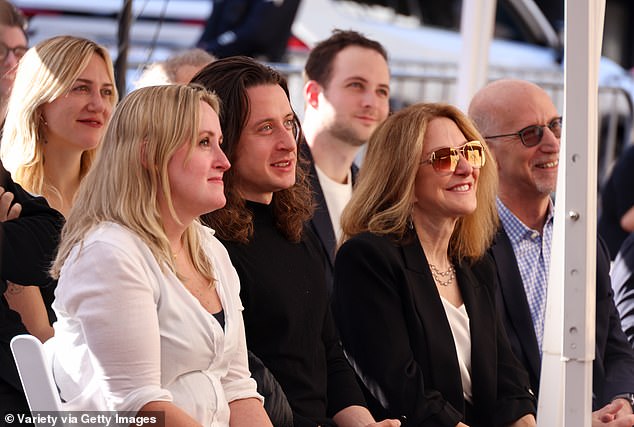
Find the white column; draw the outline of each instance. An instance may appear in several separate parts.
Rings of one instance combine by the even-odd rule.
[[[590,427],[592,402],[592,362],[594,358],[596,291],[596,214],[598,69],[601,46],[605,0],[565,0],[565,68],[564,127],[560,157],[554,232],[549,283],[538,414],[538,425],[542,427],[557,425],[568,427]]]
[[[457,98],[456,105],[465,112],[475,92],[485,85],[487,81],[489,58],[489,49],[494,28],[496,0],[470,0],[462,3],[461,27],[462,43],[461,55],[459,63],[457,85]]]

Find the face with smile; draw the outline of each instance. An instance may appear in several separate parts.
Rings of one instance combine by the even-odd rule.
[[[414,216],[428,218],[450,219],[454,220],[473,212],[477,208],[476,189],[480,170],[472,167],[461,154],[455,170],[456,171],[444,173],[436,171],[432,165],[424,162],[420,164],[415,180],[414,189]],[[441,148],[450,147],[459,147],[465,144],[466,138],[453,120],[443,117],[439,117],[431,120],[428,125],[424,137],[424,146],[421,160],[424,161],[430,158],[432,152]]]
[[[500,193],[508,197],[514,194],[521,198],[532,197],[541,199],[548,198],[556,188],[560,141],[548,127],[544,127],[542,139],[538,145],[531,147],[524,146],[518,136],[490,139],[489,145],[498,162],[500,189]],[[500,96],[504,96],[506,101],[521,99],[522,103],[512,102],[513,108],[496,113],[497,127],[491,135],[517,132],[525,127],[535,125],[546,125],[559,115],[548,94],[538,87],[528,83],[513,83],[508,85]]]
[[[67,93],[42,106],[41,111],[45,124],[43,124],[43,133],[47,143],[47,148],[53,148],[62,150],[83,152],[97,147],[104,133],[113,108],[114,96],[114,83],[110,79],[105,61],[97,54],[92,54],[89,63],[69,89]]]
[[[15,73],[20,58],[17,57],[13,51],[9,51],[8,55],[4,60],[0,61],[0,100],[7,100],[10,94],[14,79],[15,79]],[[0,42],[6,45],[10,50],[18,47],[27,48],[27,41],[24,34],[20,28],[0,25]]]
[[[297,145],[295,137],[297,126],[290,103],[283,89],[278,84],[254,86],[246,90],[250,107],[250,112],[245,126],[240,136],[233,161],[233,166],[236,179],[236,185],[244,198],[248,200],[268,204],[272,201],[273,192],[289,188],[295,184],[297,156]]]
[[[318,92],[316,103],[313,98],[308,101],[317,109],[322,127],[326,130],[335,138],[345,143],[355,146],[360,146],[366,143],[377,126],[387,118],[389,111],[389,69],[386,61],[381,54],[372,49],[356,46],[349,46],[339,52],[334,58],[330,80],[326,85],[322,86],[314,82],[313,90]]]
[[[172,202],[181,222],[188,223],[203,214],[222,208],[226,202],[224,191],[223,176],[230,166],[229,162],[221,148],[222,136],[218,115],[207,102],[200,101],[200,118],[195,145],[192,149],[190,141],[186,140],[170,159],[168,165],[168,172]]]

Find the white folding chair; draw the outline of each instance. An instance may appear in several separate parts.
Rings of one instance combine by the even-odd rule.
[[[56,412],[61,411],[61,399],[53,378],[51,362],[45,353],[43,345],[35,336],[25,334],[16,336],[11,340],[10,345],[29,407],[32,413],[53,411]]]

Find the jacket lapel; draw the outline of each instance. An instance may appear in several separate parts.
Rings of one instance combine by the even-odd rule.
[[[503,304],[503,315],[506,319],[507,332],[511,341],[519,341],[523,354],[517,357],[528,362],[529,366],[525,366],[530,372],[531,377],[539,381],[539,376],[541,361],[537,340],[523,284],[515,256],[509,239],[505,231],[501,228],[491,249],[497,267],[499,280],[499,289]],[[514,345],[514,351],[518,350]]]
[[[495,329],[496,325],[496,315],[493,294],[489,297],[486,286],[482,285],[471,269],[466,267],[462,263],[456,266],[456,274],[462,297],[468,314],[471,340],[471,368],[472,396],[476,399],[483,396],[490,396],[497,391],[490,389],[491,384],[496,384],[495,378],[497,374],[496,361],[491,355],[497,348]],[[495,280],[494,277],[486,277],[479,280]]]
[[[313,228],[317,235],[327,256],[331,266],[334,266],[336,241],[331,219],[329,213],[324,196],[322,188],[319,181],[310,149],[305,142],[301,147],[301,151],[304,156],[309,162],[309,179],[315,205],[315,209],[311,221]]]
[[[460,372],[452,333],[443,306],[424,253],[417,239],[414,237],[402,245],[403,256],[409,279],[408,283],[415,307],[426,336],[427,348],[433,350],[425,356],[434,368],[431,372],[431,387],[435,388],[458,410],[464,413],[464,401],[460,379],[447,376],[446,372]]]

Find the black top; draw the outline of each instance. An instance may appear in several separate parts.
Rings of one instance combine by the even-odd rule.
[[[340,410],[351,405],[366,405],[353,373],[343,354],[330,310],[324,276],[322,254],[314,235],[306,228],[302,242],[292,243],[285,239],[275,227],[271,207],[248,201],[247,205],[254,213],[254,236],[249,244],[223,241],[241,280],[241,298],[245,308],[243,313],[248,348],[260,358],[280,383],[293,410],[295,425],[331,424],[330,418]]]
[[[221,309],[220,311],[216,313],[211,313],[218,322],[223,330],[224,330],[225,326],[225,315],[224,310]]]
[[[12,181],[9,174],[0,164],[0,184],[8,191],[12,192],[15,197],[14,201],[22,204],[22,211],[19,219],[0,223],[0,237],[2,241],[0,293],[0,396],[0,408],[17,409],[10,407],[9,400],[12,393],[19,399],[23,396],[21,385],[9,345],[10,341],[15,335],[28,333],[21,321],[20,315],[10,309],[4,296],[7,286],[6,281],[29,285],[46,286],[51,284],[52,280],[47,273],[59,240],[60,231],[63,224],[63,217],[56,211],[50,208],[43,198],[32,196]]]
[[[528,376],[512,353],[495,306],[495,268],[489,256],[471,265],[454,261],[457,281],[469,319],[471,350],[472,405],[467,405],[464,399],[458,358],[451,328],[422,247],[413,232],[398,242],[395,237],[363,233],[350,239],[342,245],[337,254],[334,273],[333,309],[346,353],[372,397],[367,402],[377,418],[407,418],[407,426],[436,427],[454,427],[460,420],[473,427],[504,426],[529,413],[535,413],[534,398],[530,390]]]

